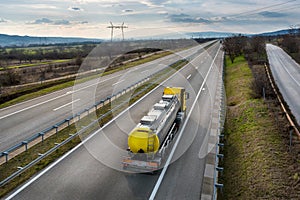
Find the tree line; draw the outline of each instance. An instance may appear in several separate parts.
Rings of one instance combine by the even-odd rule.
[[[226,53],[230,58],[231,62],[233,63],[235,58],[239,56],[244,55],[249,62],[265,62],[266,60],[265,44],[266,38],[257,36],[253,37],[248,37],[240,35],[237,35],[237,36],[225,38],[223,41],[223,48]]]
[[[230,58],[233,63],[235,58],[243,54],[249,62],[266,62],[265,44],[268,42],[278,45],[287,51],[291,55],[300,63],[300,29],[291,29],[288,34],[280,36],[257,36],[249,37],[238,35],[231,37],[225,38],[223,41],[223,47],[226,53]]]
[[[38,61],[47,60],[67,59],[82,58],[87,56],[96,45],[94,44],[84,44],[84,45],[69,47],[58,46],[51,48],[0,48],[0,61],[1,59],[0,65],[3,66],[8,65],[12,63],[12,61],[16,61],[20,64],[24,62],[28,62],[30,63],[34,60]]]

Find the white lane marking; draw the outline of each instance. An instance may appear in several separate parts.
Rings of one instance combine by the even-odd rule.
[[[30,109],[38,106],[49,102],[57,99],[63,97],[61,96],[66,96],[66,94],[59,96],[39,103],[25,108],[14,112],[1,117],[0,116],[0,120],[13,115],[19,113],[23,111],[28,110]]]
[[[279,58],[279,61],[282,65],[285,70],[294,81],[299,87],[300,85],[300,83],[295,79],[286,66],[283,62],[282,59]]]
[[[109,125],[126,112],[145,98],[162,85],[166,82],[172,78],[178,73],[182,71],[188,64],[187,64],[179,70],[174,73],[174,74],[164,81],[159,85],[153,89],[148,93],[134,103],[106,124],[98,130],[96,131],[80,143],[56,161],[42,171],[36,176],[31,179],[13,193],[5,200],[10,200],[34,182],[43,175],[49,171],[64,159],[83,145],[89,140],[93,137],[100,132]],[[197,59],[202,53],[200,55],[193,59]]]
[[[145,70],[140,73],[145,73],[149,72],[149,70]]]
[[[64,94],[60,96],[58,96],[36,104],[19,110],[3,116],[1,118],[0,116],[0,120],[13,115],[30,109],[41,105],[52,101],[63,97],[79,91],[87,88],[98,84],[112,79],[118,77],[122,75],[122,74],[115,76],[108,79],[102,80],[104,81],[99,82],[83,87],[76,90],[71,91],[67,92]]]
[[[117,82],[113,84],[111,85],[114,86],[124,81],[125,80],[122,80]]]
[[[198,69],[198,67],[194,68],[197,69]]]
[[[191,78],[191,73],[187,78],[187,80]]]
[[[93,84],[80,88],[76,90],[73,90],[72,93],[74,93],[87,88],[90,87],[95,86],[93,85],[98,85],[99,83],[103,83],[104,82],[115,78],[124,75],[122,74],[118,75],[112,77],[99,82],[97,82]]]
[[[63,105],[52,110],[55,111],[56,111],[60,109],[69,105],[78,101],[80,101],[80,99],[77,99],[73,101]]]
[[[267,48],[269,48],[269,50],[268,52],[272,59],[273,56],[273,61],[275,61],[275,60],[281,64],[281,66],[288,74],[299,87],[300,85],[300,83],[295,79],[286,66],[283,60],[282,59],[282,55],[284,60],[286,58],[286,54],[282,49],[278,47],[273,45],[267,44]],[[270,63],[270,66],[273,66],[274,71],[276,67],[276,64],[272,65],[274,63]],[[292,62],[294,61],[291,57]],[[275,81],[279,81],[277,80],[275,79]],[[288,55],[287,57],[289,57]],[[296,64],[297,66],[297,63]]]
[[[153,190],[149,198],[149,200],[154,200],[155,197],[158,191],[168,167],[170,164],[172,158],[179,142],[183,134],[183,132],[185,128],[193,110],[199,97],[210,72],[214,64],[216,58],[220,50],[220,46],[219,48],[216,55],[213,60],[211,65],[202,84],[196,97],[188,114],[187,118],[184,123],[176,141],[173,147],[169,156],[163,169]]]

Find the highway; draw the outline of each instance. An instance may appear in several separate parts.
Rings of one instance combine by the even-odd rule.
[[[268,44],[266,46],[268,57],[271,70],[276,83],[284,99],[287,103],[292,113],[295,117],[299,125],[300,123],[300,100],[299,102],[300,96],[300,65],[293,60],[287,53],[280,48],[274,45]]]
[[[129,199],[148,199],[153,192],[153,190],[158,183],[158,180],[162,180],[160,187],[155,192],[155,199],[198,199],[200,198],[205,162],[206,146],[204,138],[209,132],[211,124],[213,101],[215,93],[216,85],[219,75],[219,66],[223,64],[222,56],[223,52],[220,49],[220,44],[216,43],[207,51],[200,53],[193,61],[148,94],[119,115],[115,117],[112,121],[97,131],[68,153],[9,195],[7,199]],[[122,171],[121,161],[123,156],[127,154],[126,150],[127,146],[127,138],[128,134],[141,118],[150,108],[150,107],[160,99],[164,86],[180,86],[185,87],[190,94],[190,98],[187,102],[187,110],[188,116],[185,128],[180,131],[182,135],[174,154],[171,164],[165,174],[159,173],[155,175],[129,173]],[[158,178],[163,175],[162,179]],[[123,81],[123,85],[127,81]]]
[[[203,51],[203,47],[210,43],[207,43],[202,45],[198,45],[192,48],[178,52],[174,54],[134,67],[134,68],[121,71],[96,79],[84,83],[73,85],[75,86],[40,97],[6,108],[0,110],[0,153],[8,148],[45,129],[52,126],[61,121],[92,105],[96,102],[109,96],[114,92],[117,92],[160,70],[180,59],[190,56],[199,51]]]

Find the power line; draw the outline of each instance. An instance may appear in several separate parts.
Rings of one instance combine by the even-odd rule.
[[[259,11],[266,10],[266,9],[275,7],[291,3],[292,2],[297,1],[295,0],[291,0],[286,2],[275,4],[268,6],[256,9],[248,11],[247,11],[240,13],[229,15],[225,16],[227,17],[238,16],[250,14],[253,13],[251,14],[255,14],[259,13],[256,11]]]

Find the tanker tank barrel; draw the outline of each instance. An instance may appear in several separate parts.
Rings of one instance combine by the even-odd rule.
[[[123,160],[123,166],[127,168],[128,166],[140,168],[154,167],[153,163],[159,165],[162,153],[169,144],[173,138],[175,133],[179,126],[185,115],[186,105],[185,106],[187,96],[184,88],[176,87],[165,87],[162,97],[160,101],[153,105],[149,112],[144,116],[136,126],[130,133],[128,137],[128,143],[129,157]],[[138,154],[142,154],[147,156],[147,163],[137,159],[140,156],[134,156]],[[148,163],[152,163],[149,167]]]

